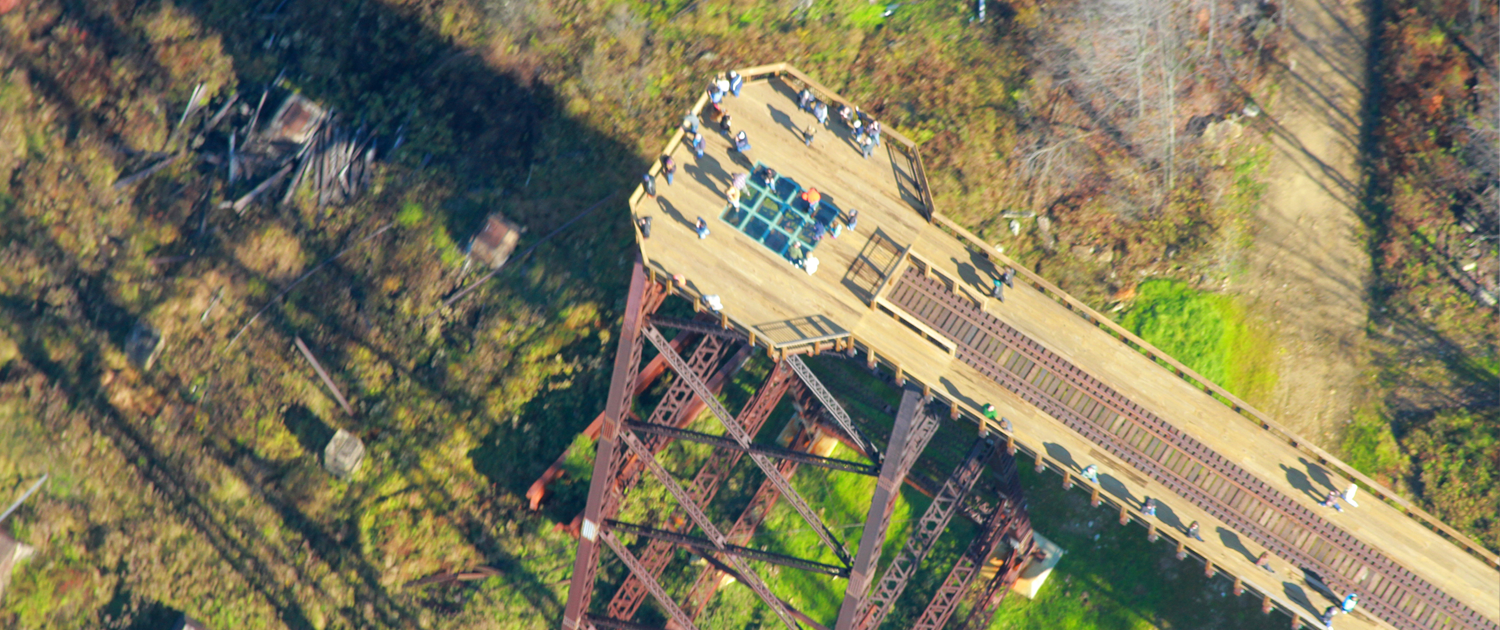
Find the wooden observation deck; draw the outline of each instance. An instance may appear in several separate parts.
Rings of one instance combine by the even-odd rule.
[[[696,158],[680,129],[665,148],[679,167],[674,185],[659,177],[655,199],[638,189],[629,201],[633,216],[653,218],[651,238],[638,238],[647,269],[659,283],[680,275],[679,293],[694,298],[715,294],[723,304],[721,324],[748,335],[774,355],[833,348],[857,352],[950,403],[972,422],[983,422],[979,409],[990,402],[1011,422],[1017,446],[1043,464],[1073,475],[1091,463],[1100,468],[1101,498],[1168,539],[1183,541],[1181,549],[1314,628],[1320,612],[1348,590],[1360,593],[1360,608],[1337,619],[1338,628],[1500,628],[1500,559],[1171,359],[1022,267],[1002,303],[988,296],[993,275],[1013,263],[935,211],[916,146],[890,128],[867,160],[834,114],[827,129],[797,107],[797,91],[808,85],[824,102],[843,100],[787,64],[740,70],[747,82],[741,95],[723,100],[737,131],[746,131],[752,148],[742,154],[705,118],[706,153]],[[734,173],[749,173],[759,163],[806,188],[815,188],[842,211],[860,210],[857,229],[817,243],[818,271],[811,275],[721,218],[728,206],[724,195]],[[1338,512],[1318,504],[1323,496],[1352,482],[1360,483],[1359,507]],[[1206,543],[1184,537],[1183,527],[1200,521]],[[1154,518],[1137,513],[1148,496],[1160,505]],[[712,234],[701,240],[693,229],[701,216]],[[1273,574],[1253,561],[1269,550]],[[803,132],[815,126],[818,130],[810,147]]]

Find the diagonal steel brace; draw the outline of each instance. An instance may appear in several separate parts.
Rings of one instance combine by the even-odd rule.
[[[861,451],[878,467],[882,462],[882,454],[872,441],[860,431],[846,412],[827,389],[816,377],[808,366],[795,354],[786,359],[800,378],[823,405],[848,436],[855,441]]]
[[[752,443],[752,438],[733,418],[702,381],[689,368],[686,362],[673,350],[668,342],[654,326],[648,324],[644,330],[646,336],[678,374],[680,378],[687,381],[694,391],[715,415],[731,437],[748,451]],[[768,457],[755,452],[749,452],[752,461],[761,469],[768,479],[806,521],[820,538],[839,558],[846,566],[850,566],[852,558],[842,543],[791,486],[789,481],[778,471],[775,463]]]
[[[610,529],[606,528],[600,532],[600,537],[634,574],[640,576],[650,592],[667,611],[672,620],[686,630],[696,630],[696,627],[688,616],[675,602],[660,584],[654,579],[640,562],[614,534]]]
[[[620,436],[629,450],[635,454],[678,502],[691,519],[718,549],[725,549],[727,539],[681,484],[660,465],[647,447],[628,428],[620,427]],[[746,578],[745,584],[755,591],[786,625],[791,630],[799,630],[795,619],[759,576],[751,571],[743,559],[730,555],[727,560]],[[641,573],[640,577],[649,585],[654,580],[649,573]]]

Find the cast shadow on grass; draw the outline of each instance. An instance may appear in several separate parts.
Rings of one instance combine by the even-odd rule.
[[[282,421],[288,431],[296,437],[300,445],[310,454],[320,458],[325,448],[336,432],[327,423],[301,404],[292,404],[282,415]]]

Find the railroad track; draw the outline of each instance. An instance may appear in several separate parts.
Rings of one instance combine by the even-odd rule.
[[[977,370],[1293,564],[1315,572],[1338,594],[1360,592],[1360,607],[1400,630],[1500,630],[1500,626],[1423,580],[1384,555],[1262,481],[1126,397],[952,291],[946,281],[926,275],[913,264],[904,273],[884,300],[956,344],[956,357]]]

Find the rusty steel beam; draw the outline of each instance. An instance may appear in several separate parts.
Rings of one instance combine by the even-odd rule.
[[[557,458],[554,462],[528,489],[525,495],[530,503],[530,510],[537,511],[546,495],[547,487],[563,475],[564,467],[572,448],[571,443]],[[666,367],[666,360],[659,356],[654,358],[638,373],[631,397],[639,397],[662,373]],[[602,409],[594,420],[581,433],[593,441],[597,441],[606,414]],[[673,347],[681,351],[693,335],[680,335],[672,340]]]
[[[880,549],[884,542],[894,504],[903,481],[923,449],[936,431],[938,419],[926,409],[927,400],[917,391],[908,387],[904,394],[887,447],[887,452],[864,527],[859,548],[835,626],[836,630],[853,630],[866,611],[867,592],[879,561]]]
[[[778,363],[767,376],[766,380],[736,418],[750,435],[758,433],[773,409],[777,406],[792,383],[794,373],[783,363]],[[716,449],[700,469],[688,487],[690,493],[697,502],[705,504],[715,496],[720,486],[741,459],[744,451],[736,450]],[[647,594],[643,582],[628,575],[608,606],[609,616],[618,619],[632,619]],[[642,562],[653,576],[658,576],[670,561],[674,547],[668,543],[652,539],[642,553]],[[692,525],[690,521],[677,528],[680,533],[691,529]],[[695,610],[693,618],[702,606],[694,606],[690,598],[688,606]],[[734,541],[734,533],[729,536]]]
[[[688,370],[687,364],[671,348],[665,339],[655,327],[648,324],[644,330],[645,337],[665,356],[682,379],[687,381],[704,401],[726,430],[742,447],[749,448],[753,438],[739,426],[716,398],[709,394],[705,384]],[[838,538],[778,471],[774,463],[766,456],[751,452],[749,456],[783,495],[791,506],[797,511],[819,537],[839,558],[846,566],[852,560],[847,550]]]
[[[895,602],[941,535],[983,471],[986,462],[996,449],[996,441],[989,435],[976,440],[965,460],[956,467],[908,537],[907,542],[878,581],[869,600],[871,608],[862,627],[868,630],[877,629],[889,614]]]
[[[1024,544],[1011,550],[1001,568],[987,584],[985,589],[976,597],[961,628],[965,630],[981,630],[991,625],[996,610],[1013,585],[1031,552],[1031,540],[1029,526],[1027,527]]]
[[[799,356],[793,355],[786,359],[811,393],[815,396],[848,436],[858,444],[858,450],[878,466],[882,463],[882,454],[872,441],[860,431],[842,407],[833,397]]]
[[[746,545],[773,508],[780,496],[773,485],[768,480],[762,482],[747,507],[743,510],[728,534],[728,541],[733,544]],[[705,567],[690,590],[686,604],[692,611],[693,618],[700,616],[718,587],[718,573],[713,567]],[[811,432],[804,428],[792,440],[789,446],[795,449],[805,449],[810,447],[812,442]],[[790,480],[800,466],[796,461],[783,461],[778,470]]]
[[[733,568],[725,564],[710,554],[698,554],[711,567],[728,575],[744,584],[744,576]],[[803,613],[784,600],[778,600],[786,607],[793,617],[815,630],[828,630],[825,626]]]
[[[878,475],[878,470],[868,464],[825,457],[770,445],[752,444],[748,447],[742,447],[733,440],[719,436],[678,428],[644,422],[627,420],[627,424],[633,431],[664,436],[674,439],[683,440],[712,445],[719,448],[737,450],[747,453],[753,453],[825,468],[872,476]]]
[[[633,523],[611,520],[607,522],[611,529],[695,550],[717,552],[837,577],[848,577],[846,568],[787,555],[733,544],[727,542],[720,546],[707,539]]]
[[[664,628],[620,620],[604,616],[589,614],[586,621],[595,628],[603,630],[665,630]]]
[[[671,384],[650,415],[648,421],[655,424],[686,425],[693,418],[685,412],[696,407],[694,390],[680,378]],[[693,374],[706,378],[712,373],[730,344],[717,337],[704,337],[691,354],[687,363]],[[644,465],[632,456],[627,456],[616,482],[622,493],[627,493],[636,485]],[[670,442],[664,436],[648,435],[642,439],[653,454],[659,452]],[[708,389],[712,394],[719,389],[709,384]]]
[[[604,518],[613,516],[618,503],[612,496],[619,458],[617,438],[622,418],[628,412],[643,353],[642,321],[650,312],[643,312],[643,307],[650,297],[642,264],[638,258],[632,269],[630,286],[613,368],[613,373],[606,406],[606,421],[601,428],[594,468],[570,584],[568,599],[564,609],[563,628],[575,630],[586,622],[585,616],[593,594],[599,558],[598,529]],[[650,300],[659,305],[661,300]]]
[[[628,429],[620,427],[620,436],[628,448],[645,463],[648,469],[669,492],[692,520],[708,537],[718,549],[723,549],[727,539],[675,478],[662,468],[644,444]],[[729,562],[747,578],[744,583],[757,593],[790,630],[798,630],[795,620],[762,580],[739,557],[729,556]],[[649,585],[655,580],[644,580],[650,576],[643,571],[639,576]]]
[[[669,618],[685,630],[697,630],[692,621],[655,579],[646,574],[643,579],[651,593],[668,613]],[[622,561],[633,574],[644,575],[646,570],[623,543],[615,536],[613,531],[606,527],[601,531],[600,536],[611,549]]]
[[[953,614],[985,564],[1008,536],[1029,549],[1031,540],[1029,520],[1019,482],[1014,456],[1004,449],[999,449],[992,457],[990,470],[999,476],[1002,490],[1000,500],[984,519],[979,533],[956,563],[916,623],[912,626],[912,630],[941,630]]]
[[[740,342],[748,342],[749,338],[746,334],[730,328],[724,328],[718,324],[701,321],[654,316],[649,320],[653,325],[717,336]]]

